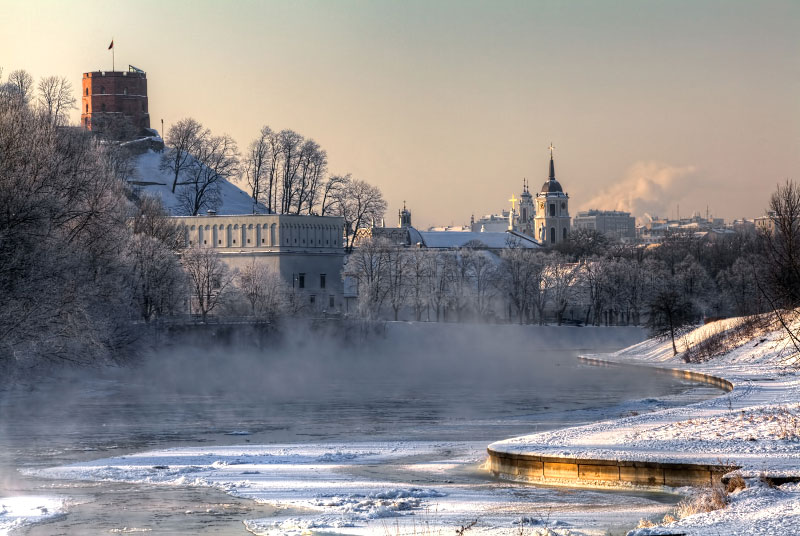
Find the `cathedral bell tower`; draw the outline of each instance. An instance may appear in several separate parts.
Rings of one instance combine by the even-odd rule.
[[[571,222],[568,209],[569,196],[564,192],[560,183],[556,180],[554,168],[553,145],[550,144],[550,158],[549,177],[535,197],[534,237],[541,245],[553,245],[565,241],[570,230]]]

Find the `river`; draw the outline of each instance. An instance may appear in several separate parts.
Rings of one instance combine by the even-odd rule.
[[[149,532],[156,534],[231,534],[420,533],[408,525],[433,527],[443,535],[476,519],[475,533],[510,534],[529,523],[597,534],[629,528],[641,517],[663,515],[677,500],[676,495],[622,490],[572,490],[498,481],[481,468],[486,445],[498,439],[686,403],[717,395],[719,391],[661,375],[580,365],[578,354],[609,352],[638,342],[646,336],[642,329],[391,323],[381,335],[345,342],[338,337],[300,329],[263,349],[245,345],[166,348],[134,366],[68,373],[0,392],[0,498],[35,496],[64,500],[63,511],[41,523],[18,526],[15,533],[31,535]],[[128,456],[136,454],[142,460],[139,468]]]

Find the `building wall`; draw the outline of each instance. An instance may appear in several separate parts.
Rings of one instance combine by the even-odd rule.
[[[241,269],[254,262],[268,266],[279,274],[286,285],[304,296],[312,310],[340,311],[343,306],[343,292],[342,271],[344,259],[344,250],[342,242],[344,223],[343,218],[333,217],[281,215],[235,215],[231,216],[180,216],[172,218],[181,226],[186,247],[208,247],[217,250],[221,258],[233,269]],[[324,289],[321,281],[324,273]]]
[[[94,118],[95,127],[102,122],[97,119],[106,119],[120,116],[128,118],[136,128],[150,128],[146,74],[139,72],[114,72],[99,71],[83,73],[81,100],[81,124],[86,128],[92,130]]]

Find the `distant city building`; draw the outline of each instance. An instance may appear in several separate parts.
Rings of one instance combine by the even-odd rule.
[[[775,218],[774,213],[768,213],[767,215],[761,216],[754,219],[754,226],[756,230],[763,233],[770,234],[774,233],[775,229]]]
[[[624,241],[631,241],[636,239],[636,228],[635,219],[629,212],[597,210],[579,211],[573,221],[573,227],[577,229],[592,229],[604,234],[613,239]]]
[[[81,125],[88,130],[103,130],[112,122],[124,119],[130,122],[133,128],[140,130],[150,127],[148,104],[146,72],[129,65],[129,71],[100,71],[83,73],[82,88],[81,117]]]
[[[651,216],[646,214],[643,218],[643,224],[637,227],[637,238],[641,241],[647,243],[653,243],[660,242],[667,234],[676,232],[689,233],[704,233],[726,229],[724,219],[708,216],[704,218],[697,211],[692,217],[676,220],[664,219]]]
[[[450,249],[469,248],[478,249],[501,250],[512,246],[517,247],[536,248],[540,245],[529,236],[507,228],[507,222],[503,231],[470,231],[470,226],[448,227],[433,227],[425,231],[420,231],[410,225],[411,221],[411,214],[405,206],[399,215],[399,223],[398,227],[375,226],[358,230],[354,241],[356,248],[366,240],[377,238],[384,239],[400,247],[408,247],[413,246],[422,248],[443,249]]]
[[[485,216],[478,220],[471,219],[470,230],[473,232],[504,232],[508,227],[508,223],[509,211],[504,211],[500,214],[490,214]]]
[[[754,233],[756,230],[755,220],[751,219],[746,219],[735,219],[730,226],[735,232],[740,233]]]

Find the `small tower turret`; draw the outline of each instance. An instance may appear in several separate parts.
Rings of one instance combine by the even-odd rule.
[[[411,215],[410,211],[406,207],[406,203],[405,200],[402,211],[399,211],[399,228],[406,228],[411,227]]]

